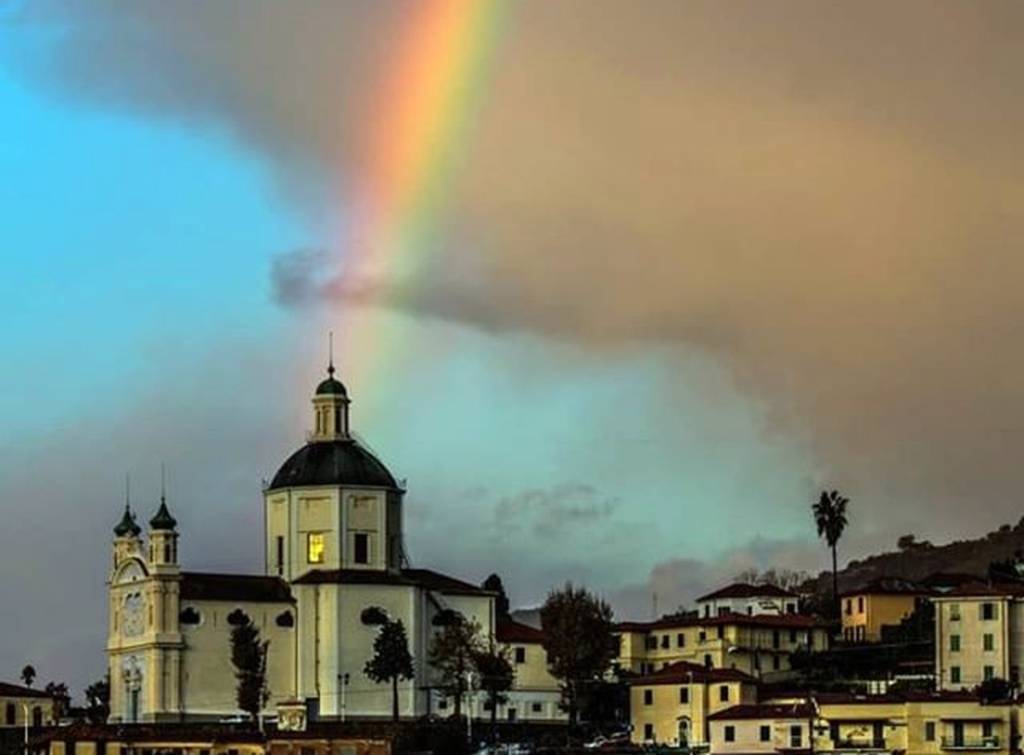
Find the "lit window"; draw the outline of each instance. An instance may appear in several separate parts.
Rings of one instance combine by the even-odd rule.
[[[325,538],[324,533],[316,533],[312,532],[307,534],[307,562],[313,564],[319,564],[324,562],[325,542]]]

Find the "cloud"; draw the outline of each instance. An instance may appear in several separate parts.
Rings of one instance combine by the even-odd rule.
[[[567,527],[587,526],[606,520],[615,510],[619,502],[616,498],[602,496],[596,488],[591,485],[580,483],[565,483],[549,489],[530,489],[514,495],[503,497],[495,507],[495,527],[505,538],[509,530],[528,530],[534,535],[549,539],[561,538]]]
[[[279,254],[272,260],[270,272],[272,297],[274,301],[285,308],[294,309],[305,308],[322,300],[324,284],[323,273],[329,262],[329,256],[325,250],[303,248]]]

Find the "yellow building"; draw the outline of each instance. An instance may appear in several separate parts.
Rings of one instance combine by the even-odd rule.
[[[940,689],[971,689],[987,679],[998,678],[1019,684],[1021,666],[1024,661],[1024,643],[1019,639],[1024,630],[1024,584],[1017,583],[1007,584],[977,582],[962,586],[932,598],[935,606],[936,681]]]
[[[654,743],[700,748],[709,742],[709,718],[712,714],[738,704],[752,703],[756,701],[756,686],[753,678],[737,670],[706,667],[686,662],[676,662],[654,673],[636,677],[630,681],[630,716],[632,727],[631,738],[635,744]]]
[[[0,682],[0,728],[24,728],[27,723],[30,729],[55,724],[55,704],[53,698],[44,691],[14,684]]]
[[[858,589],[841,593],[842,619],[842,632],[844,640],[851,642],[879,642],[882,638],[882,627],[897,626],[914,612],[921,603],[931,595],[931,591],[919,585],[905,580],[890,578],[877,579]]]
[[[1015,751],[1019,729],[1019,708],[1008,704],[983,705],[973,694],[945,692],[896,695],[860,696],[844,694],[817,695],[809,703],[806,699],[769,700],[765,704],[742,706],[717,713],[711,717],[711,753],[780,753],[795,750],[809,751],[807,735],[812,723],[814,734],[813,751],[870,755],[892,754],[919,755],[964,752],[990,752],[1008,755]]]
[[[667,618],[652,622],[629,622],[616,625],[620,643],[617,665],[622,670],[640,674],[649,674],[670,664],[683,661],[710,668],[737,669],[766,680],[785,678],[790,669],[790,659],[793,652],[808,649],[819,651],[828,649],[828,630],[811,617],[797,614],[767,615],[725,614],[707,618]]]
[[[399,707],[402,717],[415,718],[437,710],[436,673],[427,663],[428,647],[437,628],[433,619],[443,611],[453,611],[479,624],[485,638],[494,637],[495,594],[465,581],[409,565],[403,550],[403,484],[349,431],[350,398],[331,367],[313,395],[313,430],[305,444],[283,463],[263,492],[264,539],[254,546],[265,553],[264,575],[213,574],[183,570],[178,560],[178,526],[163,497],[145,538],[128,505],[115,531],[109,584],[108,667],[111,678],[111,723],[213,721],[237,715],[235,673],[230,661],[230,629],[243,615],[251,618],[269,643],[267,673],[271,707],[297,699],[309,707],[317,720],[391,717],[392,686],[374,682],[363,673],[379,629],[362,622],[363,612],[371,606],[404,624],[416,678],[399,683]]]
[[[543,646],[543,631],[503,616],[497,623],[496,637],[501,646],[507,649],[515,675],[512,689],[507,694],[508,702],[500,706],[498,713],[500,718],[511,721],[523,719],[539,722],[559,722],[567,720],[567,713],[560,708],[561,692],[559,683],[551,674],[548,667],[547,654]]]

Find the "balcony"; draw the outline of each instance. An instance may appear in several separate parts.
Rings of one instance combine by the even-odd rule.
[[[1000,738],[997,736],[977,736],[973,737],[942,737],[942,749],[954,751],[966,751],[970,750],[979,751],[997,750],[1000,749]]]
[[[833,751],[838,753],[842,752],[849,753],[883,753],[892,752],[892,749],[887,747],[884,739],[872,739],[838,739],[833,741]]]

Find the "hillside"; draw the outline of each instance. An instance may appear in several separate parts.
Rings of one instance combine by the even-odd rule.
[[[991,562],[1010,558],[1020,551],[1024,551],[1024,518],[1015,526],[1005,525],[997,530],[977,539],[956,541],[943,545],[934,545],[926,541],[918,543],[904,543],[905,547],[895,551],[878,554],[849,562],[839,573],[839,590],[854,589],[878,577],[897,577],[910,580],[919,580],[936,573],[964,573],[984,576]],[[819,591],[831,590],[831,573],[826,571],[811,581]]]

